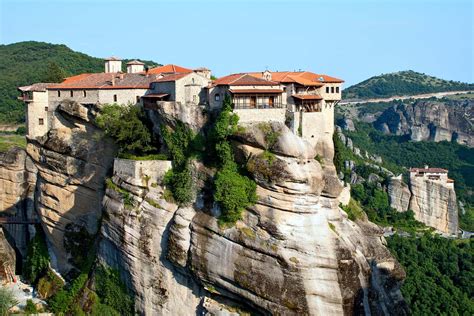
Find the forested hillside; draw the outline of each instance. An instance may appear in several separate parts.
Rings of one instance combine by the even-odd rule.
[[[450,81],[409,70],[375,76],[364,81],[349,87],[343,90],[343,98],[348,99],[359,99],[384,98],[394,96],[413,95],[438,92],[451,91],[474,90],[474,83],[464,83],[456,81]]]
[[[0,123],[18,123],[24,121],[24,108],[22,102],[17,100],[18,93],[16,87],[31,84],[37,82],[50,82],[52,77],[57,78],[58,73],[64,76],[68,76],[86,72],[102,72],[104,67],[102,59],[89,56],[80,52],[76,52],[64,45],[51,44],[40,42],[28,41],[5,45],[0,45]],[[151,67],[157,63],[151,61],[142,61]],[[125,67],[126,62],[130,60],[124,60],[123,65]],[[55,72],[56,76],[52,76],[51,72]]]

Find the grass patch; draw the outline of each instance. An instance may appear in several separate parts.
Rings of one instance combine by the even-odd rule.
[[[14,147],[26,148],[26,140],[25,136],[14,134],[8,133],[0,133],[0,152],[5,152]]]
[[[164,209],[163,208],[158,202],[154,200],[149,198],[145,198],[145,201],[149,204],[156,208],[160,209]]]
[[[135,202],[132,194],[128,191],[123,189],[117,185],[112,181],[113,180],[109,178],[107,179],[106,180],[106,187],[119,193],[126,208],[129,209],[133,208],[135,206]]]
[[[163,154],[157,154],[139,155],[135,155],[127,153],[122,153],[118,155],[119,158],[124,159],[135,160],[139,161],[156,160],[168,160],[169,157],[167,155]]]

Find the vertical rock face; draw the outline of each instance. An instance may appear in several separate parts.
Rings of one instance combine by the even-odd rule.
[[[14,249],[11,246],[6,239],[2,228],[0,228],[0,283],[9,282],[13,282],[12,278],[15,274],[16,257]]]
[[[472,147],[474,146],[474,137],[473,123],[474,101],[470,100],[456,101],[452,100],[442,101],[421,100],[411,104],[403,104],[392,107],[384,111],[377,119],[374,125],[380,130],[398,135],[409,135],[412,140],[417,141],[425,140],[438,141],[457,141],[458,143]]]
[[[242,220],[230,228],[219,227],[217,220],[218,209],[199,200],[191,207],[180,208],[163,200],[163,189],[160,184],[147,187],[132,185],[133,181],[119,177],[120,171],[115,171],[114,182],[118,187],[108,190],[104,199],[105,215],[101,231],[103,239],[100,248],[100,259],[113,267],[118,267],[135,293],[138,311],[147,315],[194,314],[202,309],[212,313],[216,310],[215,300],[222,302],[220,310],[229,305],[266,314],[297,315],[333,315],[361,313],[407,314],[407,310],[399,289],[400,282],[404,277],[404,272],[383,244],[383,238],[378,227],[368,222],[355,223],[348,220],[346,214],[338,208],[338,197],[342,188],[329,164],[324,167],[314,159],[314,150],[284,127],[279,125],[280,136],[274,146],[275,160],[272,165],[279,171],[271,174],[272,180],[265,180],[259,170],[254,170],[258,183],[257,192],[259,199],[256,205],[244,211]],[[247,135],[240,135],[234,144],[240,161],[256,160],[265,148],[264,139],[257,130],[247,126]],[[133,205],[124,205],[124,194],[132,194],[134,201]],[[195,173],[203,175],[202,167],[194,165]]]
[[[114,144],[103,136],[102,132],[89,122],[89,114],[90,109],[75,103],[59,105],[56,115],[62,126],[52,130],[42,138],[28,142],[27,151],[38,169],[38,174],[35,205],[48,241],[54,253],[52,262],[53,266],[63,273],[68,271],[73,267],[71,255],[71,249],[66,249],[65,242],[69,230],[84,227],[90,235],[96,235],[102,212],[102,201],[104,193],[104,182],[107,172],[111,168],[116,151]]]
[[[392,177],[389,182],[387,190],[389,197],[391,207],[395,208],[398,212],[404,212],[408,210],[411,196],[410,190],[407,184],[404,183],[401,177]]]
[[[2,216],[7,216],[10,218],[21,221],[34,221],[36,218],[33,205],[37,170],[35,166],[24,150],[19,148],[14,148],[7,152],[0,154],[0,212]],[[26,256],[27,244],[29,238],[34,232],[34,227],[31,225],[20,225],[8,224],[3,226],[8,236],[9,234],[11,240],[22,256]]]
[[[415,177],[410,180],[410,188],[412,195],[409,205],[409,209],[413,210],[415,214],[415,218],[427,225],[447,234],[457,234],[458,228],[458,214],[456,196],[454,188],[443,184],[438,181],[433,181]]]

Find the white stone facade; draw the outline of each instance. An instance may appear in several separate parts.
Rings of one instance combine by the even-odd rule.
[[[114,173],[131,184],[137,186],[147,187],[155,183],[161,183],[166,172],[172,168],[172,162],[167,160],[133,160],[116,158],[114,161]]]
[[[39,137],[44,135],[48,132],[49,128],[49,117],[51,112],[48,106],[48,93],[45,91],[32,91],[31,94],[31,101],[26,101],[26,126],[27,130],[26,135],[31,138]]]

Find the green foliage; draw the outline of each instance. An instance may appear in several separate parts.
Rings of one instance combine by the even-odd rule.
[[[409,305],[413,315],[474,315],[474,251],[472,240],[460,241],[433,236],[426,234],[421,237],[401,237],[396,235],[387,239],[389,248],[406,270],[407,276],[401,288],[404,297]]]
[[[272,148],[276,143],[281,134],[281,132],[273,130],[271,123],[267,122],[262,122],[258,124],[258,127],[264,134],[266,145],[266,149],[268,150]]]
[[[14,306],[18,304],[18,302],[15,297],[12,291],[6,288],[2,287],[0,287],[0,316],[5,316],[9,315],[8,311]]]
[[[24,105],[21,101],[17,100],[18,93],[17,87],[43,81],[57,81],[60,77],[76,75],[82,73],[86,73],[103,72],[104,66],[104,62],[101,58],[96,58],[74,51],[63,45],[56,45],[47,43],[28,41],[5,45],[0,45],[0,101],[0,123],[16,123],[23,122],[25,118]],[[65,73],[57,72],[61,75],[52,76],[48,78],[50,73],[55,73],[50,65],[56,65],[58,69],[63,69]],[[155,66],[157,63],[150,61],[142,61],[149,66]],[[129,60],[125,60],[122,62],[123,68]]]
[[[121,280],[118,271],[104,266],[98,266],[95,275],[95,290],[102,303],[109,306],[115,310],[121,315],[134,315],[134,301],[132,296],[127,291],[125,284]]]
[[[25,309],[24,307],[24,312],[28,315],[33,314],[37,314],[39,311],[34,303],[31,299],[27,299]]]
[[[112,179],[108,178],[107,178],[105,182],[107,188],[115,191],[119,193],[126,208],[130,209],[134,207],[135,205],[135,201],[133,195],[128,191],[120,187],[116,184],[114,183]]]
[[[89,270],[92,260],[93,252],[90,251],[93,247],[95,236],[90,234],[84,226],[73,223],[68,223],[65,227],[64,237],[63,244],[65,249],[71,256],[69,262],[76,267],[80,269],[85,268],[85,270]]]
[[[389,204],[388,194],[383,190],[379,188],[374,184],[365,182],[364,184],[356,184],[351,187],[351,195],[354,200],[358,201],[367,215],[370,221],[374,222],[383,226],[391,225],[392,226],[409,232],[413,232],[419,229],[423,229],[426,227],[423,224],[415,220],[413,211],[409,210],[405,212],[399,212],[392,208]]]
[[[287,178],[288,174],[286,170],[286,164],[282,160],[276,159],[275,155],[269,151],[265,151],[261,154],[256,156],[252,156],[248,161],[246,167],[249,172],[257,179],[271,183],[281,181]]]
[[[358,99],[379,98],[395,96],[420,94],[447,91],[474,90],[474,84],[463,83],[461,82],[444,80],[413,71],[409,70],[375,76],[355,85],[343,90],[343,98],[348,99],[354,98]]]
[[[37,285],[37,290],[39,294],[42,298],[47,299],[49,298],[58,292],[64,285],[64,284],[63,280],[59,278],[56,274],[49,269],[48,270],[46,274],[46,275],[40,278]]]
[[[111,104],[107,105],[104,105],[96,119],[97,126],[104,130],[105,134],[113,138],[119,147],[120,154],[143,155],[153,150],[152,141],[152,134],[149,128],[144,124],[145,118],[145,114],[143,108],[132,105],[124,105]]]
[[[172,129],[162,125],[161,132],[162,136],[170,154],[173,164],[173,169],[168,171],[165,175],[164,182],[167,187],[173,194],[173,200],[183,205],[191,202],[193,197],[193,184],[191,172],[189,165],[189,159],[194,156],[201,156],[201,154],[204,150],[204,141],[201,135],[197,135],[183,123],[179,121],[173,131]]]
[[[164,183],[167,187],[172,192],[173,200],[177,202],[182,205],[190,203],[193,197],[192,192],[192,179],[191,172],[188,165],[181,168],[176,168],[177,170],[172,169],[168,171],[165,175],[164,179]]]
[[[168,160],[168,156],[164,154],[148,154],[140,156],[135,155],[126,153],[120,153],[118,156],[119,158],[126,159],[141,161],[154,160]]]
[[[465,208],[463,213],[460,209],[459,214],[459,224],[462,229],[469,231],[474,231],[474,206],[472,205],[467,205],[463,207]]]
[[[79,298],[81,292],[84,288],[88,278],[88,274],[82,273],[68,286],[64,288],[59,291],[49,300],[48,299],[48,304],[52,312],[56,314],[60,314],[61,313],[65,314],[69,312],[74,308],[78,306],[75,304]]]
[[[43,77],[41,81],[43,82],[54,83],[59,83],[63,81],[66,77],[66,73],[63,68],[58,65],[58,64],[54,62],[50,62],[48,65],[45,76]]]
[[[364,212],[362,208],[358,202],[352,198],[351,198],[347,206],[345,206],[341,204],[340,207],[348,214],[348,218],[353,221],[357,220],[358,219],[362,219],[364,216]]]
[[[15,134],[23,136],[26,135],[27,130],[25,126],[23,125],[21,126],[19,126],[15,132]]]
[[[26,148],[26,139],[23,135],[19,135],[10,133],[0,132],[0,152],[6,152],[12,148],[15,147]]]
[[[256,186],[255,182],[248,178],[227,167],[220,171],[216,174],[214,199],[219,203],[222,209],[223,213],[219,219],[221,223],[233,223],[241,218],[241,211],[246,207],[255,203],[257,199],[256,192]]]
[[[30,242],[28,246],[27,256],[23,273],[24,277],[32,284],[36,284],[37,280],[44,275],[45,275],[49,266],[50,259],[48,251],[44,237],[41,230],[38,230],[38,232],[35,236]]]

